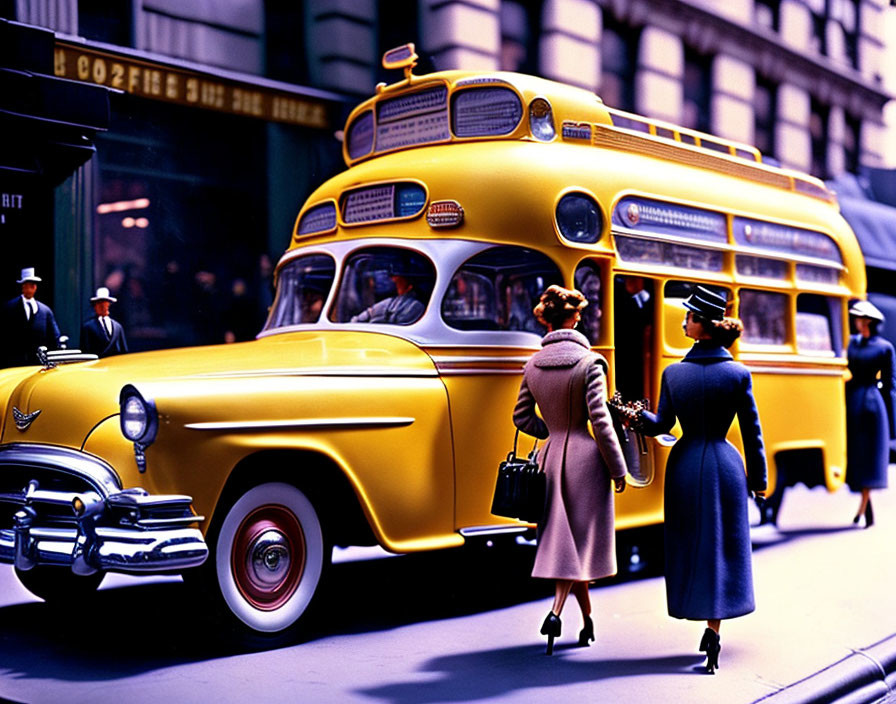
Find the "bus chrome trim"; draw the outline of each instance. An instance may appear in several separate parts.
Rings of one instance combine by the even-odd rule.
[[[508,534],[520,534],[525,533],[532,529],[527,526],[523,525],[516,526],[512,525],[490,526],[472,526],[461,528],[458,531],[464,538]]]
[[[767,364],[740,359],[739,361],[750,369],[751,373],[786,375],[824,376],[837,377],[844,377],[844,369],[820,369],[816,367],[808,368],[780,366],[767,365]]]
[[[293,377],[314,376],[337,377],[432,377],[437,376],[437,371],[429,369],[366,368],[362,367],[308,367],[304,368],[272,369],[232,372],[211,372],[194,375],[198,378],[244,378],[267,377]],[[284,330],[278,329],[278,333]]]
[[[183,427],[190,430],[209,431],[233,430],[246,431],[257,431],[294,429],[311,430],[337,428],[403,427],[414,423],[416,418],[408,417],[351,417],[343,418],[291,419],[283,420],[249,421],[234,422],[230,421],[187,423]]]

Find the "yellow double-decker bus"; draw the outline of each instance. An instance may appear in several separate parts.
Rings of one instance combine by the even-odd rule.
[[[863,261],[855,237],[839,213],[834,196],[815,178],[766,164],[754,148],[612,109],[588,91],[520,74],[449,71],[415,77],[411,45],[387,53],[384,63],[406,73],[350,113],[344,134],[345,171],[320,185],[299,212],[289,248],[276,267],[276,297],[258,340],[233,345],[142,353],[99,360],[69,351],[45,354],[40,364],[0,372],[0,562],[12,563],[24,586],[48,601],[69,599],[97,587],[105,571],[140,573],[180,571],[238,634],[275,640],[290,634],[319,592],[334,546],[377,545],[395,554],[452,547],[483,536],[516,535],[533,527],[489,513],[498,468],[514,440],[512,414],[524,366],[544,334],[531,313],[543,289],[554,283],[577,287],[589,298],[581,330],[610,363],[610,385],[629,398],[657,399],[660,374],[687,352],[681,301],[696,283],[725,292],[746,330],[732,352],[752,370],[773,488],[779,474],[834,490],[844,482],[847,301],[865,292]],[[629,489],[617,498],[618,528],[657,526],[663,521],[663,478],[670,437],[664,435],[631,453]]]
[[[865,291],[864,265],[856,238],[840,214],[834,195],[815,177],[766,164],[756,148],[610,108],[584,90],[520,74],[453,71],[414,76],[412,46],[388,53],[383,64],[405,69],[405,80],[386,86],[350,113],[344,135],[345,172],[319,187],[299,213],[291,249],[279,264],[279,278],[293,277],[301,290],[303,276],[334,283],[317,304],[321,314],[282,318],[283,284],[265,335],[286,326],[369,327],[354,318],[362,305],[395,295],[386,275],[393,257],[413,263],[420,314],[408,320],[373,323],[382,332],[406,337],[430,355],[443,378],[451,404],[451,429],[456,460],[455,523],[460,531],[492,523],[488,508],[496,464],[512,438],[510,416],[523,365],[543,334],[530,312],[541,291],[552,282],[577,287],[590,299],[581,330],[610,362],[610,383],[627,397],[657,399],[662,369],[682,358],[690,344],[682,333],[682,300],[696,283],[724,292],[746,328],[732,353],[752,371],[770,466],[770,492],[781,470],[793,481],[836,489],[845,481],[844,390],[847,301]],[[641,487],[618,498],[617,525],[622,528],[662,522],[663,469],[671,436],[647,441],[647,455],[638,455],[628,481]]]

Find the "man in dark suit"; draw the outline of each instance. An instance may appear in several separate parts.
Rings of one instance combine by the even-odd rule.
[[[35,275],[34,267],[22,269],[21,278],[16,282],[21,285],[22,294],[7,302],[4,308],[2,326],[4,342],[2,346],[3,365],[8,367],[38,364],[37,349],[42,346],[52,350],[58,347],[60,334],[53,311],[47,306],[34,298],[38,283],[43,280]]]
[[[80,347],[83,352],[97,354],[100,358],[127,352],[127,344],[123,328],[120,323],[112,319],[109,315],[110,304],[118,300],[111,296],[108,288],[99,286],[95,295],[90,300],[96,314],[82,325],[81,332]]]

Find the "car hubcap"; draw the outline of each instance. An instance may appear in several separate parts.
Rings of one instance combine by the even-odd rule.
[[[283,507],[270,505],[256,509],[243,520],[237,533],[231,557],[231,565],[236,583],[244,598],[256,608],[267,611],[275,610],[287,602],[294,593],[301,580],[305,564],[305,541],[301,526],[293,513]]]

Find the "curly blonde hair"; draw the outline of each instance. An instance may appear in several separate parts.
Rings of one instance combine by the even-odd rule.
[[[539,302],[533,310],[534,316],[539,323],[554,328],[560,327],[566,321],[588,305],[586,297],[579,290],[565,288],[556,284],[548,287],[541,296]]]

